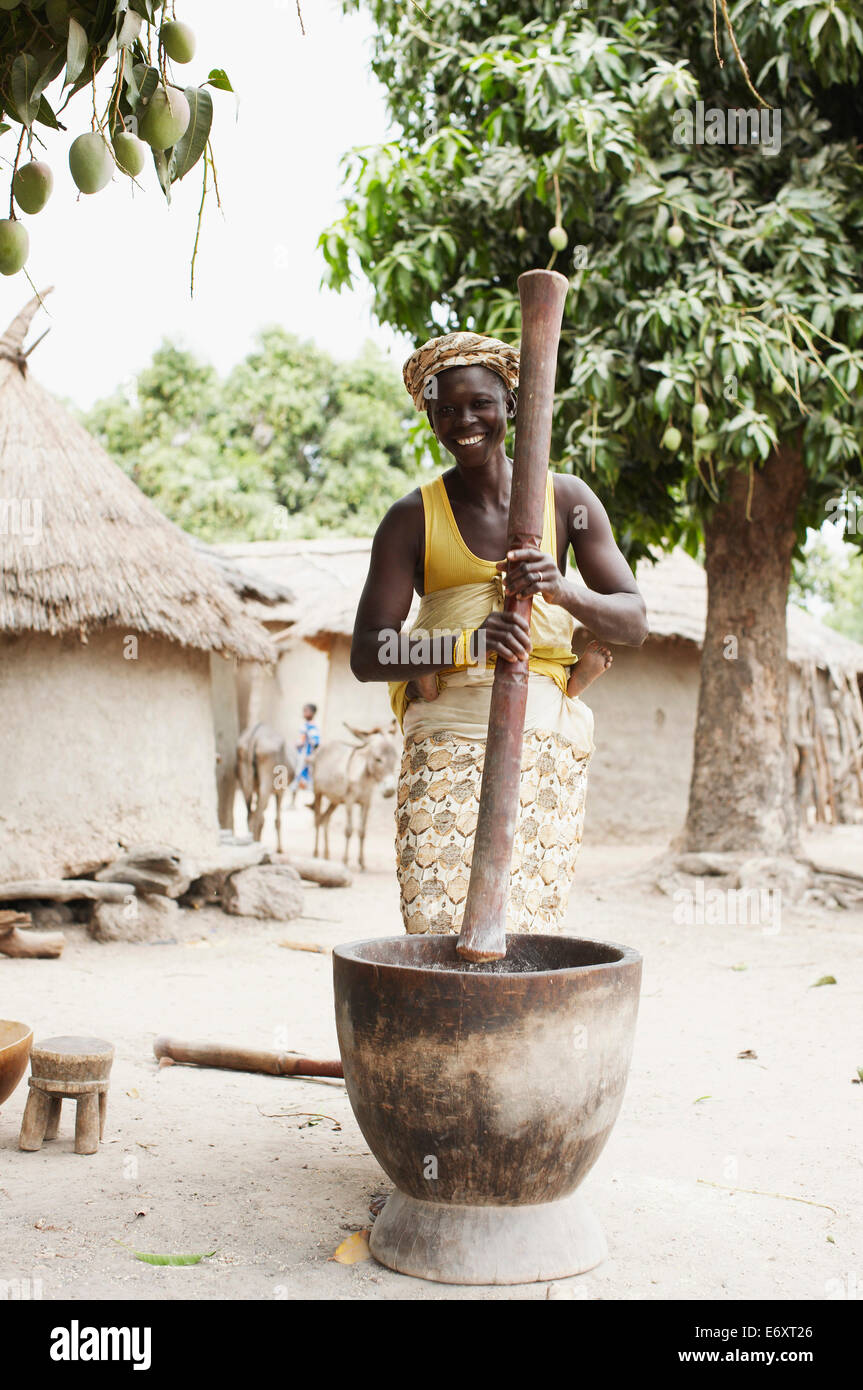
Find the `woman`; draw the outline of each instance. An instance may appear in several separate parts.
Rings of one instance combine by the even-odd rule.
[[[593,642],[579,674],[571,644],[576,619],[603,641],[639,646],[647,634],[645,607],[630,569],[615,543],[604,507],[585,483],[568,475],[549,475],[543,533],[538,545],[505,555],[512,469],[504,447],[508,424],[515,416],[519,352],[507,344],[475,333],[454,333],[430,340],[409,357],[402,371],[407,389],[456,466],[390,507],[374,538],[368,578],[358,608],[350,662],[359,680],[386,680],[405,739],[398,793],[396,850],[403,919],[407,932],[459,932],[469,878],[495,661],[530,657],[519,819],[515,835],[507,926],[510,931],[560,931],[581,838],[588,765],[593,749],[593,715],[577,696],[611,662],[610,654]],[[415,632],[428,632],[436,641],[417,643],[393,662],[392,631],[400,631],[416,590],[422,599]],[[506,592],[534,596],[532,621],[502,610]],[[587,589],[565,579],[570,544]]]

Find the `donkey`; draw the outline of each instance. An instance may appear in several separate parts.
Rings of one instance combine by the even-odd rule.
[[[395,795],[397,748],[393,725],[386,731],[379,726],[369,730],[358,730],[346,724],[346,728],[359,742],[355,746],[343,740],[322,744],[312,758],[314,800],[312,806],[315,818],[315,856],[319,851],[319,840],[323,839],[325,858],[329,859],[329,821],[337,806],[344,805],[346,816],[344,864],[347,864],[353,828],[353,813],[355,804],[360,808],[358,832],[358,864],[361,871],[365,869],[364,844],[371,797],[376,786],[380,785],[384,796]]]
[[[281,802],[283,794],[290,786],[297,772],[296,752],[288,749],[282,736],[270,726],[259,721],[245,730],[238,740],[236,763],[238,780],[246,802],[249,831],[257,842],[261,840],[264,817],[271,795],[276,797],[276,827],[278,851],[282,852]]]

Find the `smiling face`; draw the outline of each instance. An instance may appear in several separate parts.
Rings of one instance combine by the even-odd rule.
[[[450,367],[433,378],[435,394],[430,397],[428,408],[429,421],[438,439],[460,466],[471,468],[483,465],[503,449],[508,421],[515,415],[515,398],[498,374],[483,366]]]

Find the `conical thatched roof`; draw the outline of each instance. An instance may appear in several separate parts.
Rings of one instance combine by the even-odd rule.
[[[0,633],[86,634],[106,627],[166,638],[184,646],[270,663],[277,655],[267,632],[244,611],[242,602],[212,560],[196,552],[185,533],[161,514],[67,410],[29,375],[22,343],[41,300],[35,297],[0,338]]]
[[[218,546],[220,553],[240,568],[266,577],[271,583],[286,585],[298,598],[293,602],[275,606],[266,614],[256,607],[252,610],[264,621],[280,621],[290,628],[290,642],[301,639],[326,652],[335,638],[348,637],[352,634],[358,601],[368,573],[371,543],[369,539],[328,537],[314,540],[224,543]],[[418,606],[416,598],[410,612],[412,621]]]

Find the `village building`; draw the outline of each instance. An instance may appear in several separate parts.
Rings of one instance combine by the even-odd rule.
[[[683,827],[690,783],[707,598],[704,568],[681,549],[657,560],[640,562],[636,575],[647,604],[650,635],[642,648],[615,647],[613,669],[588,690],[585,700],[596,712],[596,741],[588,797],[588,821],[591,837],[646,841],[672,837]],[[306,701],[316,702],[324,739],[346,737],[345,725],[364,729],[389,723],[391,713],[385,684],[357,682],[350,671],[350,645],[357,602],[368,571],[371,542],[365,538],[245,543],[217,547],[224,557],[294,591],[297,602],[265,607],[253,602],[248,609],[271,630],[280,654],[275,671],[261,674],[253,694],[250,675],[241,676],[241,720],[250,707],[291,739]],[[863,821],[863,647],[831,629],[794,604],[788,604],[788,658],[790,666],[790,720],[802,823]],[[585,632],[576,633],[576,651],[588,639]],[[727,659],[735,659],[732,641]]]
[[[0,700],[4,753],[0,779],[0,881],[73,876],[91,872],[132,844],[159,843],[191,857],[209,855],[218,844],[217,754],[233,768],[236,745],[236,664],[273,662],[277,654],[268,634],[243,605],[246,598],[265,605],[270,592],[244,577],[233,584],[225,577],[226,562],[210,557],[155,507],[63,406],[32,377],[22,344],[39,302],[36,297],[0,337]]]

